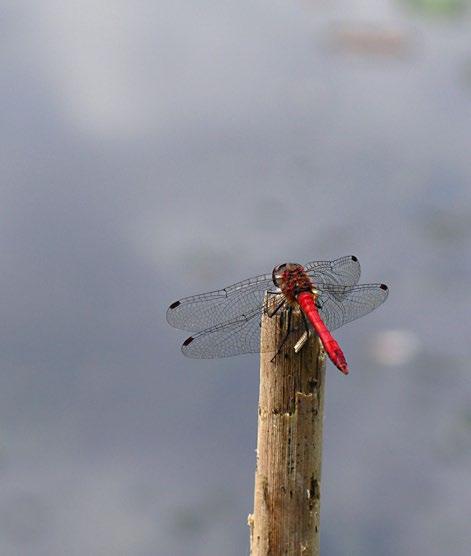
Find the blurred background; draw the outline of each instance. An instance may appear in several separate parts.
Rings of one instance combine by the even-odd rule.
[[[247,514],[252,510],[258,397],[258,356],[209,361],[188,360],[179,351],[186,334],[170,328],[164,319],[168,304],[179,297],[214,289],[271,269],[276,264],[357,255],[362,263],[362,282],[386,282],[392,291],[384,307],[337,332],[352,371],[347,378],[328,364],[322,495],[322,555],[327,556],[468,556],[470,543],[471,463],[470,283],[471,277],[471,1],[465,0],[309,1],[113,1],[0,1],[1,180],[0,185],[0,553],[4,556],[238,556],[248,553]]]

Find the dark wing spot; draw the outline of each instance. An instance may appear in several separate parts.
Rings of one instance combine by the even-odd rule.
[[[384,284],[382,284],[381,283],[380,288],[384,290],[388,290],[388,286]]]
[[[176,301],[171,304],[169,308],[172,309],[174,309],[180,305],[180,301]]]
[[[192,342],[194,338],[190,336],[190,337],[186,339],[183,343],[183,346],[187,346],[188,345]]]
[[[352,261],[357,262],[358,260],[359,259],[355,256],[351,256]]]

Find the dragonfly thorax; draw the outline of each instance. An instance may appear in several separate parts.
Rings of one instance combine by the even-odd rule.
[[[313,286],[313,285],[303,266],[296,263],[284,263],[274,268],[272,274],[274,285],[281,289],[283,293],[289,302],[295,302],[298,294],[304,291],[311,291]]]

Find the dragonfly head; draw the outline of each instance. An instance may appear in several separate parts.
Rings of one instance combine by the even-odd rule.
[[[283,284],[287,277],[290,273],[299,269],[303,269],[302,265],[295,263],[284,263],[275,267],[272,272],[272,278],[273,282],[278,288],[282,288]]]

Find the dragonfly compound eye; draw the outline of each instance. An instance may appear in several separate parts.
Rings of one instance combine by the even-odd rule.
[[[272,279],[275,286],[280,287],[280,281],[283,275],[283,273],[288,263],[284,263],[275,267],[274,268],[272,272]]]

